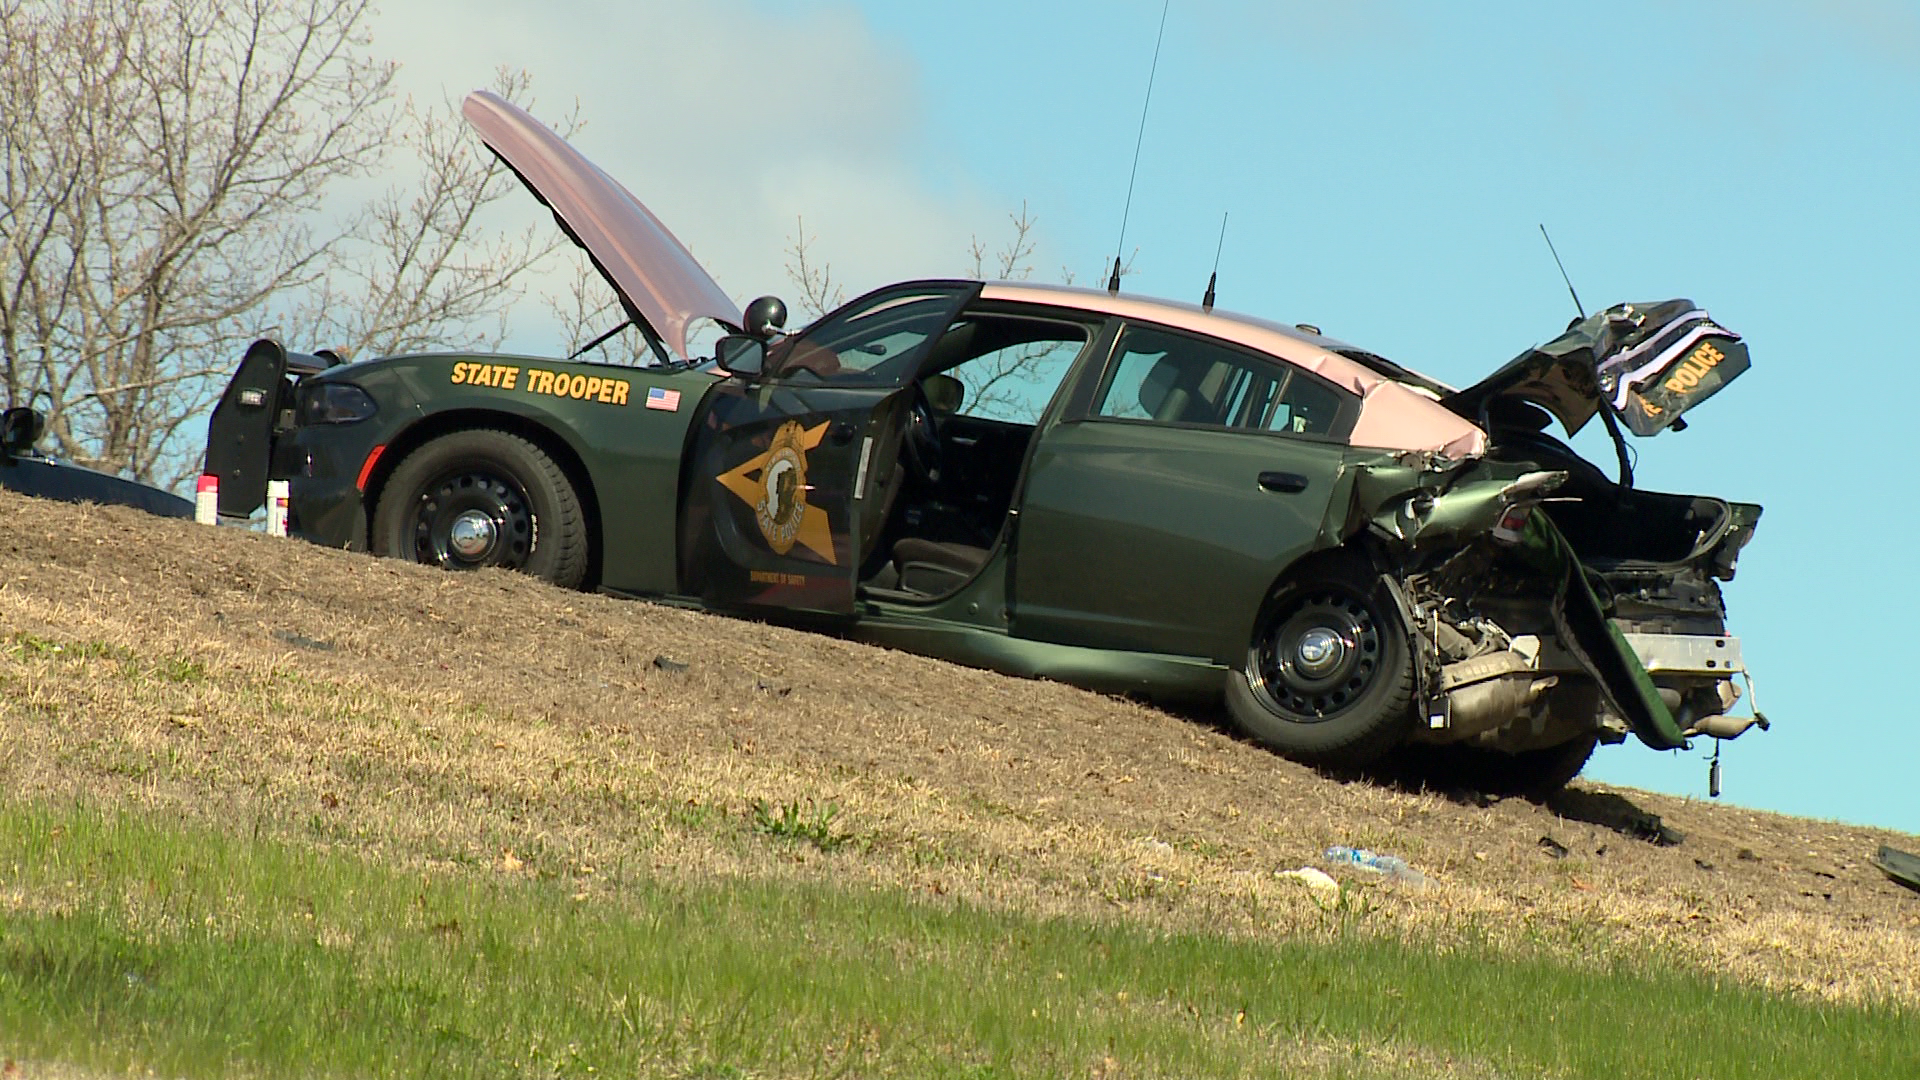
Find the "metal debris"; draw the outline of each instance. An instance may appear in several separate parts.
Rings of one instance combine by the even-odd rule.
[[[1893,881],[1915,891],[1920,891],[1920,856],[1883,845],[1871,861]]]
[[[330,652],[336,649],[335,644],[329,641],[312,638],[290,630],[275,630],[272,635],[275,639],[300,648],[318,651]]]

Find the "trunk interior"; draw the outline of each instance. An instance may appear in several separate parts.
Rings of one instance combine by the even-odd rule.
[[[1540,468],[1568,471],[1569,479],[1552,497],[1544,507],[1585,564],[1597,570],[1672,569],[1701,564],[1713,551],[1730,526],[1731,506],[1722,499],[1621,488],[1616,481],[1556,438],[1539,431],[1502,429],[1495,432],[1489,456],[1506,462],[1530,462]]]

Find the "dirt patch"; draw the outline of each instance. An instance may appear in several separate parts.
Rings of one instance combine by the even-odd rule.
[[[1868,863],[1880,844],[1920,848],[1911,836],[1580,783],[1551,805],[1493,802],[1327,777],[1238,740],[1214,724],[1047,683],[1015,680],[809,633],[552,589],[507,573],[460,575],[109,508],[68,506],[0,495],[0,778],[9,792],[190,815],[401,861],[570,879],[583,897],[611,900],[655,874],[799,876],[1051,912],[1086,913],[1254,935],[1377,932],[1482,940],[1593,963],[1652,952],[1748,981],[1830,998],[1920,1002],[1920,901]],[[1369,884],[1332,898],[1278,876],[1339,842],[1399,853],[1432,878],[1426,889]],[[1685,841],[1655,844],[1652,817]]]

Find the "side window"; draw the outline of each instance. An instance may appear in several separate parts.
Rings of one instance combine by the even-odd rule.
[[[949,333],[969,358],[945,370],[959,381],[965,391],[956,414],[1016,424],[1035,425],[1090,336],[1086,328],[1069,323],[1027,319],[964,316]],[[949,347],[947,338],[936,347],[936,367],[939,352]]]
[[[1324,436],[1334,435],[1341,424],[1345,395],[1282,363],[1266,360],[1203,339],[1132,325],[1120,337],[1110,377],[1092,413],[1099,417]]]
[[[1344,398],[1340,392],[1305,376],[1294,374],[1283,389],[1271,420],[1266,426],[1271,430],[1322,436],[1332,435],[1341,415]]]

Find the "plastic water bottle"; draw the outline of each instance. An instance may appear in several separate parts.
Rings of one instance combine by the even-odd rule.
[[[1402,859],[1396,856],[1380,854],[1367,849],[1333,845],[1326,850],[1325,857],[1330,864],[1353,867],[1370,872],[1381,874],[1389,879],[1421,885],[1426,884],[1426,878]]]

